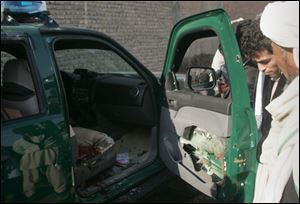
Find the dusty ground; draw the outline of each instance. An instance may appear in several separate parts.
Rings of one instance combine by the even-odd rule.
[[[162,173],[152,177],[149,182],[145,183],[145,184],[138,187],[134,188],[128,192],[124,195],[111,202],[114,203],[218,203],[212,199],[201,193],[197,190],[167,170]],[[161,183],[158,185],[156,184]]]
[[[152,192],[147,196],[143,199],[142,198],[141,202],[153,203],[151,202],[179,203],[212,203],[216,202],[216,201],[212,199],[201,193],[197,190],[179,178],[175,176],[171,179],[171,180],[159,186],[156,190]]]

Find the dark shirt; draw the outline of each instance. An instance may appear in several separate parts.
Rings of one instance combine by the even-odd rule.
[[[257,160],[258,162],[262,151],[262,144],[267,137],[269,133],[271,127],[272,117],[271,115],[265,108],[271,101],[280,95],[283,91],[284,87],[286,83],[286,79],[282,73],[279,80],[276,88],[272,98],[271,97],[272,90],[274,83],[275,82],[270,79],[270,77],[266,76],[265,79],[264,83],[263,92],[262,106],[263,110],[262,117],[262,122],[260,132],[261,130],[261,137],[257,145],[257,152],[256,157],[257,155]]]
[[[280,201],[280,203],[299,203],[299,198],[295,188],[295,185],[293,180],[293,176],[291,175],[284,189],[282,197]]]

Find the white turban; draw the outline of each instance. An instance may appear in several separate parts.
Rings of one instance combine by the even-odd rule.
[[[274,42],[280,46],[288,48],[293,48],[293,55],[295,63],[299,69],[299,1],[288,1],[286,2],[277,2],[269,3],[265,8],[262,14],[260,22],[260,28],[263,34],[269,38]]]

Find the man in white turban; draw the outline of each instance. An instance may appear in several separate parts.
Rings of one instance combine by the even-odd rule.
[[[295,2],[276,2],[268,4],[263,11],[261,18],[260,27],[264,35],[271,39],[272,43],[273,53],[276,57],[277,62],[279,67],[287,79],[289,84],[286,90],[277,98],[272,101],[266,108],[272,116],[272,126],[268,136],[262,146],[262,153],[260,159],[261,162],[258,167],[256,178],[254,202],[299,202],[299,1]]]

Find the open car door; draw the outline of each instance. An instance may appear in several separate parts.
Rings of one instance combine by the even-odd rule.
[[[173,29],[170,38],[161,81],[165,89],[165,103],[161,112],[161,120],[159,149],[161,158],[170,170],[194,187],[209,196],[224,201],[252,202],[254,189],[255,175],[257,164],[255,156],[255,151],[258,133],[253,112],[250,104],[246,78],[241,57],[236,39],[228,16],[224,10],[218,9],[189,17],[178,22]],[[187,88],[184,74],[180,74],[184,56],[192,49],[192,42],[206,38],[217,38],[223,52],[230,84],[230,97],[224,98],[214,95],[201,94]],[[211,45],[211,43],[204,43],[200,49]]]

